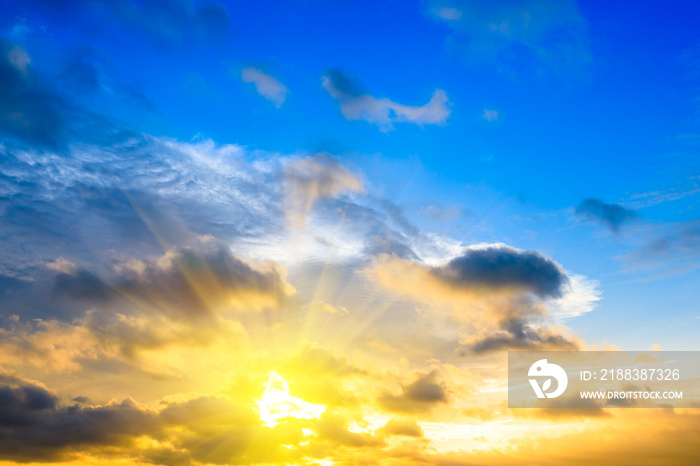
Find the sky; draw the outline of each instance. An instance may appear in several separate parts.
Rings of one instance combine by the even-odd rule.
[[[696,26],[700,7],[688,2],[459,1],[244,1],[148,0],[0,1],[0,464],[339,465],[653,464],[698,464],[700,408],[524,410],[506,408],[508,350],[700,350],[700,214],[700,31]]]

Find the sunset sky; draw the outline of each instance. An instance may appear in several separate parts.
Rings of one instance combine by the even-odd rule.
[[[595,405],[572,409],[508,409],[507,400],[508,350],[700,350],[700,6],[691,2],[453,1],[242,1],[150,0],[0,1],[0,464],[147,465],[418,465],[699,464],[700,403],[683,408],[639,409]]]

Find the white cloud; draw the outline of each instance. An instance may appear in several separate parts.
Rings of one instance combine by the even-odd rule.
[[[562,297],[549,303],[549,308],[550,312],[554,317],[562,319],[566,318],[575,317],[589,312],[593,310],[597,301],[601,299],[601,294],[600,285],[598,281],[590,279],[583,275],[573,274],[568,274],[570,285]]]
[[[10,50],[7,55],[9,61],[11,65],[21,72],[26,75],[27,70],[27,66],[32,62],[26,51],[22,47],[16,46]]]
[[[46,263],[46,269],[52,270],[67,274],[73,274],[77,269],[76,264],[62,257],[58,257],[55,261],[49,262]]]
[[[448,7],[440,7],[442,8],[437,8],[433,10],[433,14],[438,17],[446,21],[451,21],[458,20],[462,18],[462,13],[459,9]]]
[[[275,103],[275,104],[279,109],[284,102],[288,93],[287,87],[273,77],[255,68],[250,67],[242,69],[241,78],[245,83],[253,83],[258,93],[267,99]]]
[[[376,125],[383,131],[393,130],[393,123],[402,122],[408,122],[420,125],[429,124],[444,124],[451,112],[448,106],[448,99],[446,93],[442,90],[436,88],[429,102],[421,106],[413,106],[401,104],[386,98],[376,98],[368,94],[360,94],[350,88],[351,83],[347,77],[338,71],[334,71],[323,77],[322,82],[323,86],[339,103],[342,114],[347,120],[363,120]]]
[[[496,110],[484,109],[483,113],[482,118],[490,122],[493,122],[499,119],[499,112]]]

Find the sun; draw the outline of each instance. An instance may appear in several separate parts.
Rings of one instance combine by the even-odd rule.
[[[268,380],[265,384],[265,390],[260,399],[256,401],[260,417],[266,426],[273,427],[278,424],[277,420],[291,417],[299,419],[317,419],[322,415],[326,408],[326,406],[310,403],[290,395],[288,384],[280,375],[273,371],[268,373]]]

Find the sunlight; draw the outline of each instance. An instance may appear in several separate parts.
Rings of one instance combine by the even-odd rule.
[[[278,420],[290,417],[301,419],[312,419],[319,418],[326,408],[325,406],[310,403],[290,395],[287,382],[276,372],[272,371],[268,375],[269,379],[265,384],[265,390],[261,398],[256,401],[261,418],[267,427],[273,427],[278,424]]]

